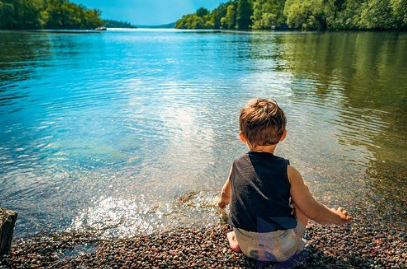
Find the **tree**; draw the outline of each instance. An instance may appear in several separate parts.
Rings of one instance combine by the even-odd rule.
[[[135,26],[128,22],[112,20],[105,19],[104,21],[103,19],[103,24],[105,27],[112,28],[136,28]]]
[[[196,15],[200,17],[204,17],[204,16],[209,14],[210,13],[207,9],[203,8],[199,8],[196,12]]]
[[[370,0],[365,3],[365,7],[362,12],[361,17],[361,27],[367,29],[373,29],[382,30],[395,28],[396,24],[396,20],[392,15],[392,9],[390,5],[390,0]]]
[[[7,29],[39,29],[43,28],[54,29],[91,29],[103,25],[99,10],[89,10],[84,6],[75,4],[67,0],[0,0],[0,28]]]
[[[390,6],[392,10],[392,14],[394,17],[396,28],[407,30],[407,0],[390,0]]]
[[[361,14],[364,7],[365,0],[345,0],[340,9],[337,13],[335,19],[329,21],[329,28],[334,29],[359,29],[361,26]]]
[[[236,28],[239,29],[249,29],[249,27],[251,24],[252,8],[248,1],[246,0],[239,0],[238,3],[237,11],[236,16]]]
[[[284,15],[285,0],[258,0],[253,3],[253,14],[251,18],[252,20],[252,29],[269,29],[273,26],[283,26],[286,22],[286,18]]]
[[[226,16],[227,12],[227,7],[230,2],[226,3],[227,4],[223,3],[221,4],[215,9],[214,9],[211,15],[214,23],[214,29],[218,29],[221,28],[222,24],[222,18],[224,18]]]
[[[1,10],[2,15],[0,19],[0,23],[2,28],[11,29],[35,29],[41,27],[40,12],[40,8],[42,8],[42,0],[2,0]]]
[[[230,29],[269,29],[275,26],[279,27],[288,25],[290,28],[311,29],[362,29],[385,30],[389,29],[400,30],[407,30],[407,0],[234,0],[221,4],[211,12],[203,8],[198,9],[196,13],[185,16],[177,22],[176,28],[185,28],[189,29],[202,28],[208,28],[217,29],[221,28]],[[59,1],[57,0],[46,0],[49,1]]]
[[[287,0],[285,6],[284,13],[287,18],[287,22],[289,26],[293,28],[312,29],[327,29],[326,0]]]
[[[236,9],[234,4],[232,3],[228,5],[227,10],[226,16],[224,17],[223,24],[224,28],[230,29],[234,29],[236,25]]]
[[[208,14],[203,17],[198,16],[195,12],[195,14],[189,14],[184,16],[179,20],[175,23],[175,28],[182,29],[201,29],[212,28],[213,26],[211,23],[209,14]]]
[[[13,4],[0,2],[0,29],[9,29],[13,27],[16,23],[14,19],[14,8]]]

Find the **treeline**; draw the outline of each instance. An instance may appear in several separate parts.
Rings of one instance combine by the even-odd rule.
[[[373,30],[407,30],[407,0],[235,0],[221,4],[211,12],[204,8],[198,9],[196,13],[186,15],[176,22],[175,28],[188,29],[261,29],[282,28],[305,29],[317,29],[321,30],[326,29]]]
[[[0,0],[0,29],[93,29],[103,25],[103,21],[100,17],[101,12],[96,9],[88,9],[82,5],[78,5],[66,0]]]
[[[137,27],[133,25],[128,22],[121,21],[109,20],[105,19],[107,20],[103,20],[103,24],[105,27],[112,28],[135,28]]]

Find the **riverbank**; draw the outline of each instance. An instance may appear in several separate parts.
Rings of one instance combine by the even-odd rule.
[[[181,228],[168,232],[149,235],[141,235],[131,239],[125,239],[103,240],[95,238],[92,234],[65,234],[29,237],[16,239],[13,245],[12,252],[0,262],[0,268],[73,268],[77,267],[90,268],[224,268],[257,268],[256,262],[245,258],[242,254],[232,252],[228,247],[225,235],[229,227],[220,225],[203,229],[193,229]],[[309,240],[309,252],[307,259],[297,268],[407,268],[407,236],[404,231],[387,227],[364,225],[354,222],[346,227],[325,227],[320,225],[312,224],[307,229],[306,236]],[[288,268],[280,265],[268,265],[264,268]]]

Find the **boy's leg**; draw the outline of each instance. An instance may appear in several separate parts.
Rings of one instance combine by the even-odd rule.
[[[298,236],[302,238],[304,234],[306,227],[308,224],[309,219],[308,218],[298,207],[295,207],[295,216],[298,222],[297,225],[296,229],[295,227],[295,232]]]
[[[240,248],[236,239],[236,236],[234,231],[227,233],[227,236],[229,243],[231,249],[236,252],[241,252]]]

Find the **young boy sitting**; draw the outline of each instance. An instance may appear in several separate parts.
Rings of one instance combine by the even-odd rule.
[[[309,218],[319,223],[343,225],[352,219],[343,208],[330,209],[314,199],[298,171],[285,159],[274,155],[277,144],[286,138],[286,118],[283,111],[274,100],[264,99],[253,99],[242,109],[239,120],[240,130],[240,139],[249,147],[249,152],[238,158],[234,161],[228,178],[222,189],[221,197],[218,203],[219,207],[223,208],[230,203],[230,211],[229,220],[233,228],[227,235],[231,249],[237,252],[241,251],[247,256],[262,261],[270,261],[279,262],[287,260],[294,255],[302,251],[304,244],[302,238]]]

